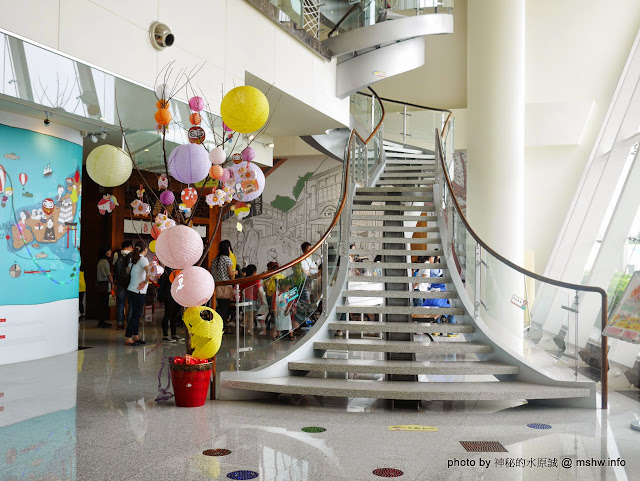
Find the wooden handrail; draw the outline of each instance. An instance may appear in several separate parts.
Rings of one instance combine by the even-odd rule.
[[[215,281],[216,286],[233,285],[241,283],[250,283],[264,280],[297,264],[309,257],[316,251],[317,251],[330,235],[332,230],[336,226],[339,219],[346,204],[349,189],[351,148],[347,148],[347,152],[345,160],[345,174],[342,195],[339,205],[333,220],[326,231],[317,243],[313,245],[308,252],[293,260],[275,269],[266,272],[243,278],[223,281]],[[385,110],[381,100],[374,90],[369,87],[369,89],[380,105],[382,114],[380,120],[369,136],[365,139],[354,129],[352,130],[348,140],[347,146],[350,147],[356,137],[365,144],[368,144],[378,132],[382,125],[385,117]]]

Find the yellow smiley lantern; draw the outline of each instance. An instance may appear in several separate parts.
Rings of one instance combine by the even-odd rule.
[[[186,326],[192,336],[191,345],[194,350],[192,356],[199,359],[210,359],[214,357],[220,348],[223,332],[223,321],[219,314],[211,308],[204,306],[186,308],[183,318]]]

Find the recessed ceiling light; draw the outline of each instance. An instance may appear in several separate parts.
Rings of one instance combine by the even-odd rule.
[[[144,149],[145,152],[149,152],[149,149]]]
[[[274,143],[270,143],[268,146],[271,148],[274,148]]]
[[[102,121],[106,121],[107,119],[104,117],[100,117],[101,122]]]
[[[254,140],[255,136],[254,135],[250,135],[249,137],[249,141],[250,141]]]

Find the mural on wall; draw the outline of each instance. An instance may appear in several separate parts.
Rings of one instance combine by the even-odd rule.
[[[284,165],[270,174],[262,196],[247,203],[250,212],[240,221],[231,211],[222,221],[222,239],[229,239],[240,266],[255,264],[260,272],[266,271],[268,262],[277,262],[281,265],[300,255],[300,245],[306,241],[314,244],[325,232],[335,215],[342,186],[342,163],[323,157],[288,160]],[[242,230],[237,229],[237,222],[241,222]]]
[[[5,245],[0,248],[0,277],[3,287],[0,291],[0,305],[19,305],[38,304],[78,297],[78,281],[80,237],[80,220],[82,147],[71,142],[27,130],[0,125],[0,195],[0,230],[4,234]]]

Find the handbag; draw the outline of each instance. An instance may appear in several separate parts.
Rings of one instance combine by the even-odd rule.
[[[113,291],[114,290],[112,290],[109,295],[109,306],[111,307],[115,307],[116,305],[116,297]]]
[[[218,299],[229,299],[233,298],[234,290],[232,285],[225,285],[223,286],[216,286],[215,289],[215,297]]]

